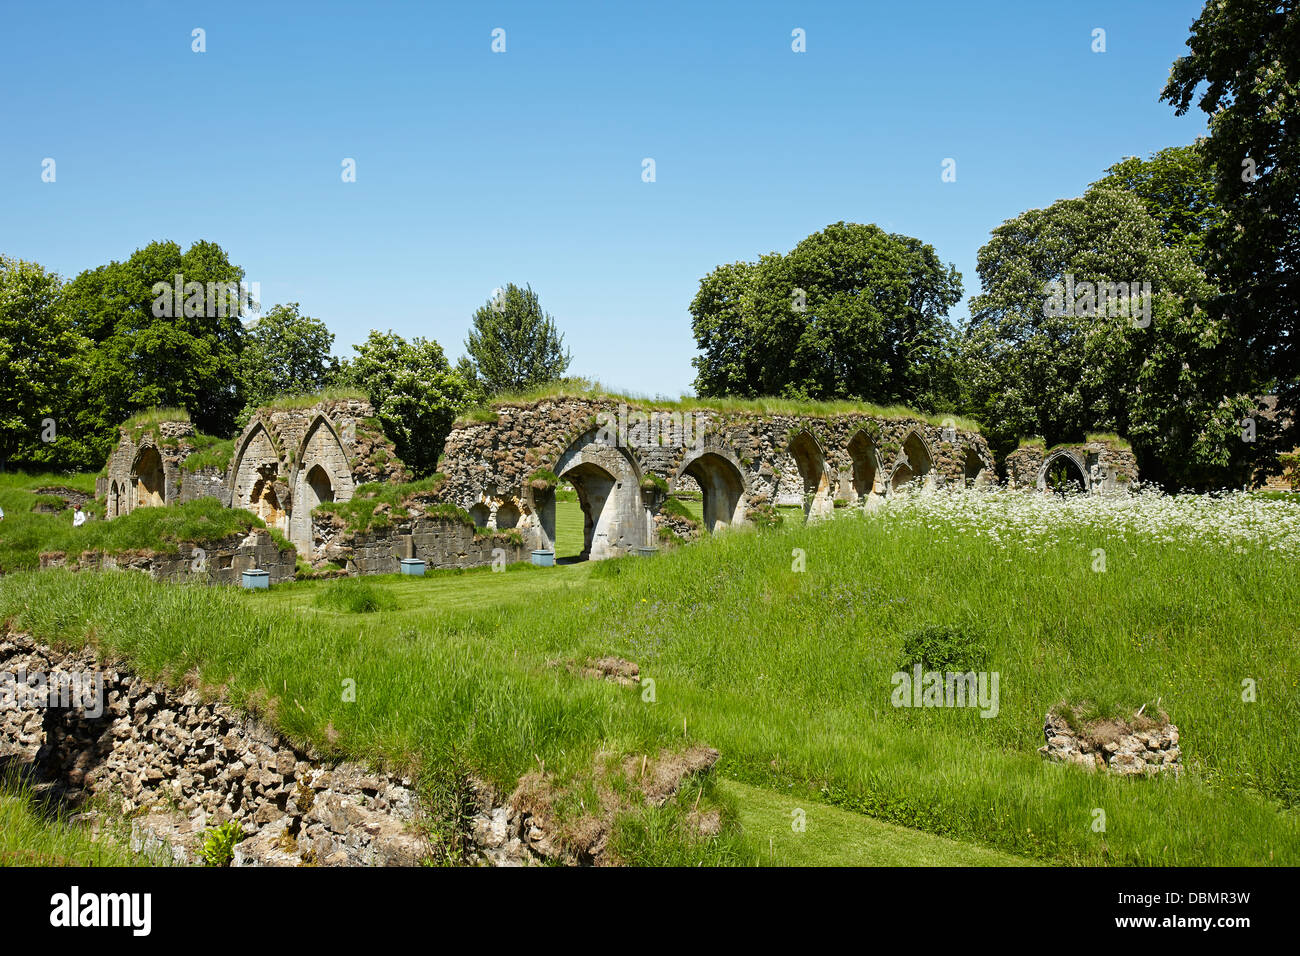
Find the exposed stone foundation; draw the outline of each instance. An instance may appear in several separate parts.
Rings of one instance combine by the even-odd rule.
[[[102,687],[102,706],[52,708],[6,699],[0,709],[0,768],[15,765],[38,790],[76,810],[92,795],[107,798],[132,819],[132,844],[136,850],[160,850],[182,864],[196,863],[208,828],[233,820],[241,825],[246,838],[235,846],[233,866],[348,865],[417,865],[434,849],[422,831],[419,801],[410,779],[372,772],[355,763],[326,763],[293,746],[268,727],[222,703],[205,701],[197,691],[176,692],[137,677],[124,667],[101,667],[89,651],[58,652],[21,634],[0,635],[0,672],[23,675],[31,686],[53,674],[97,674]],[[468,831],[470,861],[504,865],[532,864],[550,857],[561,859],[537,820],[525,812],[495,804],[490,787],[473,786],[473,818]]]
[[[74,571],[119,569],[142,571],[154,579],[173,582],[200,581],[210,584],[240,584],[242,571],[257,568],[267,571],[272,584],[293,580],[296,568],[296,552],[291,548],[280,548],[265,529],[255,528],[247,535],[237,535],[211,542],[201,542],[183,547],[177,552],[132,551],[113,553],[88,551],[71,560],[65,552],[48,552],[40,555],[40,568],[67,567]]]
[[[1167,772],[1177,776],[1182,772],[1179,728],[1165,721],[1110,722],[1100,727],[1076,732],[1063,717],[1049,712],[1044,725],[1045,745],[1039,749],[1039,754],[1050,761],[1074,764],[1091,771],[1101,769],[1124,776],[1142,775],[1147,776]]]

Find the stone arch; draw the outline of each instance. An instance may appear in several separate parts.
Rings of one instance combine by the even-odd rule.
[[[488,523],[490,515],[490,509],[486,503],[480,501],[471,506],[468,510],[469,516],[477,528],[485,528]]]
[[[516,527],[519,523],[521,515],[519,508],[512,501],[506,501],[499,506],[496,512],[495,522],[497,530],[508,530]]]
[[[273,468],[278,472],[281,459],[279,448],[261,418],[250,423],[236,451],[231,469],[231,502],[235,506],[248,508],[252,500],[252,489],[259,479],[265,477],[264,473]]]
[[[858,430],[850,440],[847,449],[852,471],[849,489],[853,500],[862,501],[871,495],[884,493],[882,476],[884,472],[878,445],[865,430]]]
[[[584,516],[583,549],[578,558],[595,560],[622,555],[645,543],[649,518],[644,507],[640,488],[641,470],[639,463],[627,450],[608,443],[607,430],[593,428],[585,432],[569,445],[552,469],[556,477],[573,484]],[[549,494],[537,506],[543,539],[553,548],[555,538],[555,494]]]
[[[679,468],[674,484],[674,489],[683,476],[690,476],[701,490],[705,531],[712,533],[727,525],[743,523],[748,495],[748,490],[741,464],[731,452],[721,447],[707,446],[687,457]]]
[[[1063,475],[1065,482],[1076,482],[1080,491],[1087,492],[1091,490],[1089,471],[1077,453],[1067,448],[1061,448],[1047,455],[1037,475],[1036,485],[1039,491],[1055,490],[1051,478],[1054,471]]]
[[[154,507],[166,505],[166,484],[164,468],[161,456],[156,447],[151,444],[139,449],[132,466],[132,474],[135,485],[135,507]]]
[[[324,415],[317,415],[305,433],[296,457],[298,469],[293,497],[296,503],[290,522],[290,539],[299,549],[309,551],[313,546],[312,520],[311,513],[313,508],[328,501],[349,501],[355,491],[350,462],[339,436],[331,422]]]
[[[962,460],[964,484],[968,487],[973,487],[979,484],[981,476],[985,469],[985,464],[974,447],[968,445],[964,451]]]
[[[119,492],[116,480],[111,480],[109,486],[106,499],[106,519],[110,519],[117,516],[119,504]]]
[[[818,440],[805,428],[792,437],[787,448],[794,461],[802,482],[802,504],[807,518],[819,517],[831,512],[833,505],[830,495],[830,481],[825,457]]]
[[[891,490],[896,490],[908,483],[920,479],[929,484],[933,468],[933,457],[924,440],[916,430],[912,430],[904,439],[890,479]]]

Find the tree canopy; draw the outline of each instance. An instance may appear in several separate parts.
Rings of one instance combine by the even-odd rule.
[[[704,278],[690,308],[696,344],[702,354],[692,361],[697,369],[696,388],[700,396],[779,396],[816,399],[846,398],[906,404],[925,409],[945,406],[956,396],[950,353],[953,332],[945,317],[961,296],[961,277],[952,265],[944,266],[931,246],[911,237],[887,233],[876,226],[837,222],[803,240],[788,254],[769,253],[757,262],[722,265]]]

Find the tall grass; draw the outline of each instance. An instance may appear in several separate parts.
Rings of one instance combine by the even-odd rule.
[[[1294,864],[1300,857],[1300,652],[1295,615],[1300,571],[1261,548],[1189,547],[1079,529],[1031,551],[976,535],[943,536],[926,527],[847,514],[832,521],[762,533],[735,531],[662,555],[542,570],[371,580],[398,599],[399,610],[363,615],[327,614],[311,605],[325,583],[304,582],[261,593],[159,584],[129,575],[18,574],[0,582],[0,616],[48,640],[92,641],[127,655],[148,673],[177,677],[194,669],[242,703],[268,712],[289,734],[329,751],[429,767],[460,760],[505,788],[541,764],[559,779],[583,779],[597,752],[635,754],[702,741],[722,751],[717,773],[960,840],[1057,863],[1144,865]],[[1037,753],[1045,711],[1060,701],[1165,709],[1180,728],[1187,771],[1181,779],[1127,780],[1042,762]],[[892,679],[908,634],[934,624],[973,635],[1000,676],[1000,710],[992,719],[968,709],[902,709],[891,706]],[[645,702],[642,690],[581,679],[555,663],[609,654],[632,658],[655,683],[655,703]],[[1107,810],[1107,831],[1092,831],[1095,807]],[[1107,571],[1093,571],[1095,548],[1107,550]],[[355,703],[340,696],[346,679],[357,682]],[[1255,702],[1241,699],[1245,678],[1255,680]],[[803,550],[805,571],[795,571],[794,549]]]

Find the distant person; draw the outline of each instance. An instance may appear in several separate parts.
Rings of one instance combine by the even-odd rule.
[[[5,516],[4,512],[2,507],[0,507],[0,521],[3,521]]]
[[[79,527],[85,523],[87,515],[82,510],[80,506],[77,506],[73,519],[73,527]]]

